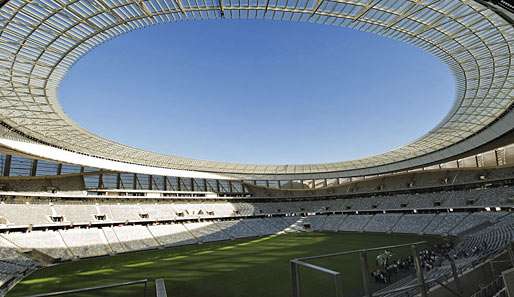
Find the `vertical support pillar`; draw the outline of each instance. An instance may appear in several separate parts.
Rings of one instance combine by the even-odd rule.
[[[96,188],[101,189],[103,188],[103,173],[100,173],[98,177],[98,187]]]
[[[412,255],[413,257],[416,270],[417,284],[419,288],[420,296],[423,297],[427,297],[427,291],[423,273],[423,268],[422,268],[416,245],[411,245]]]
[[[290,261],[291,272],[292,280],[292,297],[300,297],[300,278],[298,269],[298,265],[294,261]]]
[[[36,176],[37,170],[38,161],[37,159],[33,159],[32,162],[31,170],[30,172],[30,176]]]
[[[6,155],[5,158],[4,166],[2,174],[4,176],[9,176],[10,174],[10,170],[11,166],[12,156],[10,155]]]
[[[243,180],[240,181],[241,185],[241,189],[243,194],[248,193],[247,186],[246,188],[245,181]]]
[[[229,188],[229,192],[232,193],[233,191],[233,185],[231,180],[228,181]]]
[[[203,179],[204,185],[204,189],[203,187],[204,192],[207,192],[208,191],[207,180],[208,179]]]
[[[278,189],[281,189],[282,188],[281,181],[280,180],[276,181],[278,182]]]
[[[314,178],[312,181],[312,189],[315,189],[316,187],[316,182]]]
[[[496,166],[499,166],[498,153],[496,149],[494,151],[495,158]]]
[[[364,292],[364,296],[367,297],[371,297],[372,293],[370,287],[370,281],[369,277],[370,275],[369,270],[368,257],[366,252],[362,252],[361,254],[360,252],[361,271],[362,281]]]
[[[163,186],[162,184],[163,188],[163,191],[167,191],[167,176],[163,176]]]
[[[121,189],[121,173],[117,173],[116,176],[116,189]]]
[[[177,182],[177,190],[180,191],[181,191],[181,178],[179,177],[176,178]]]
[[[216,187],[217,193],[220,193],[220,182],[217,178],[216,180]]]
[[[191,191],[195,191],[195,189],[194,178],[190,178],[190,189]]]
[[[327,179],[323,179],[323,183],[324,187],[327,187],[328,185]]]
[[[153,175],[149,174],[151,175],[148,175],[148,190],[153,190]]]
[[[56,174],[59,175],[63,174],[62,173],[62,165],[63,167],[62,163],[58,163],[57,166],[57,170]],[[83,173],[83,167],[81,167],[81,173]]]
[[[135,190],[137,189],[137,181],[138,183],[137,178],[137,173],[136,175],[134,172],[133,177],[132,189]]]

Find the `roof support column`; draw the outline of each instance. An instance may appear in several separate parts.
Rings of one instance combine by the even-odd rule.
[[[116,189],[121,189],[121,173],[117,173],[116,176]]]
[[[247,193],[248,191],[247,192],[247,187],[245,185],[244,180],[242,180],[240,181],[242,189],[242,193]]]
[[[5,176],[9,176],[10,174],[10,170],[11,166],[12,156],[10,155],[5,155],[4,167],[3,168],[2,175]]]
[[[59,175],[63,174],[62,173],[62,163],[58,163],[57,168],[56,174]],[[80,168],[83,169],[83,167]],[[82,170],[81,172],[83,172]]]
[[[100,173],[98,179],[98,187],[96,188],[101,189],[102,189],[104,185],[103,180],[103,173]]]
[[[38,161],[37,159],[33,159],[32,161],[32,165],[30,173],[30,176],[36,176],[37,170]]]

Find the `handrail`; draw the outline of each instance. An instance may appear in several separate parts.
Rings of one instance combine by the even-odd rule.
[[[69,290],[52,292],[33,295],[27,296],[28,297],[38,297],[57,296],[75,293],[79,293],[84,292],[100,290],[105,289],[119,287],[145,283],[144,292],[144,296],[146,297],[146,291],[148,280],[149,279],[143,279],[141,280],[132,281],[112,284],[99,286],[85,288]]]

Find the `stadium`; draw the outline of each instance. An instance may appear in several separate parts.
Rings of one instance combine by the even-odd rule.
[[[222,296],[227,297],[298,296],[514,296],[514,117],[514,5],[508,0],[203,0],[0,0],[0,296]],[[432,130],[407,145],[370,157],[331,163],[272,165],[211,161],[155,153],[116,142],[83,129],[65,113],[58,99],[58,88],[71,67],[94,48],[121,35],[153,25],[208,19],[249,19],[311,23],[350,28],[410,44],[434,56],[449,67],[455,79],[456,97],[445,118]]]

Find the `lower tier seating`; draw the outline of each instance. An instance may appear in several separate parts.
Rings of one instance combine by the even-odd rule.
[[[453,252],[456,257],[475,257],[492,255],[501,250],[514,239],[514,214],[507,212],[470,212],[448,212],[436,214],[414,214],[391,213],[342,215],[338,214],[303,216],[283,216],[259,218],[231,218],[206,221],[192,221],[145,224],[131,223],[99,227],[90,226],[55,230],[37,230],[24,232],[4,231],[0,235],[0,284],[4,290],[16,279],[22,277],[37,266],[36,262],[25,256],[24,252],[34,250],[44,253],[60,261],[107,255],[132,251],[251,237],[263,236],[286,232],[321,231],[340,231],[383,232],[450,235],[464,234]],[[447,273],[446,269],[431,273]]]

